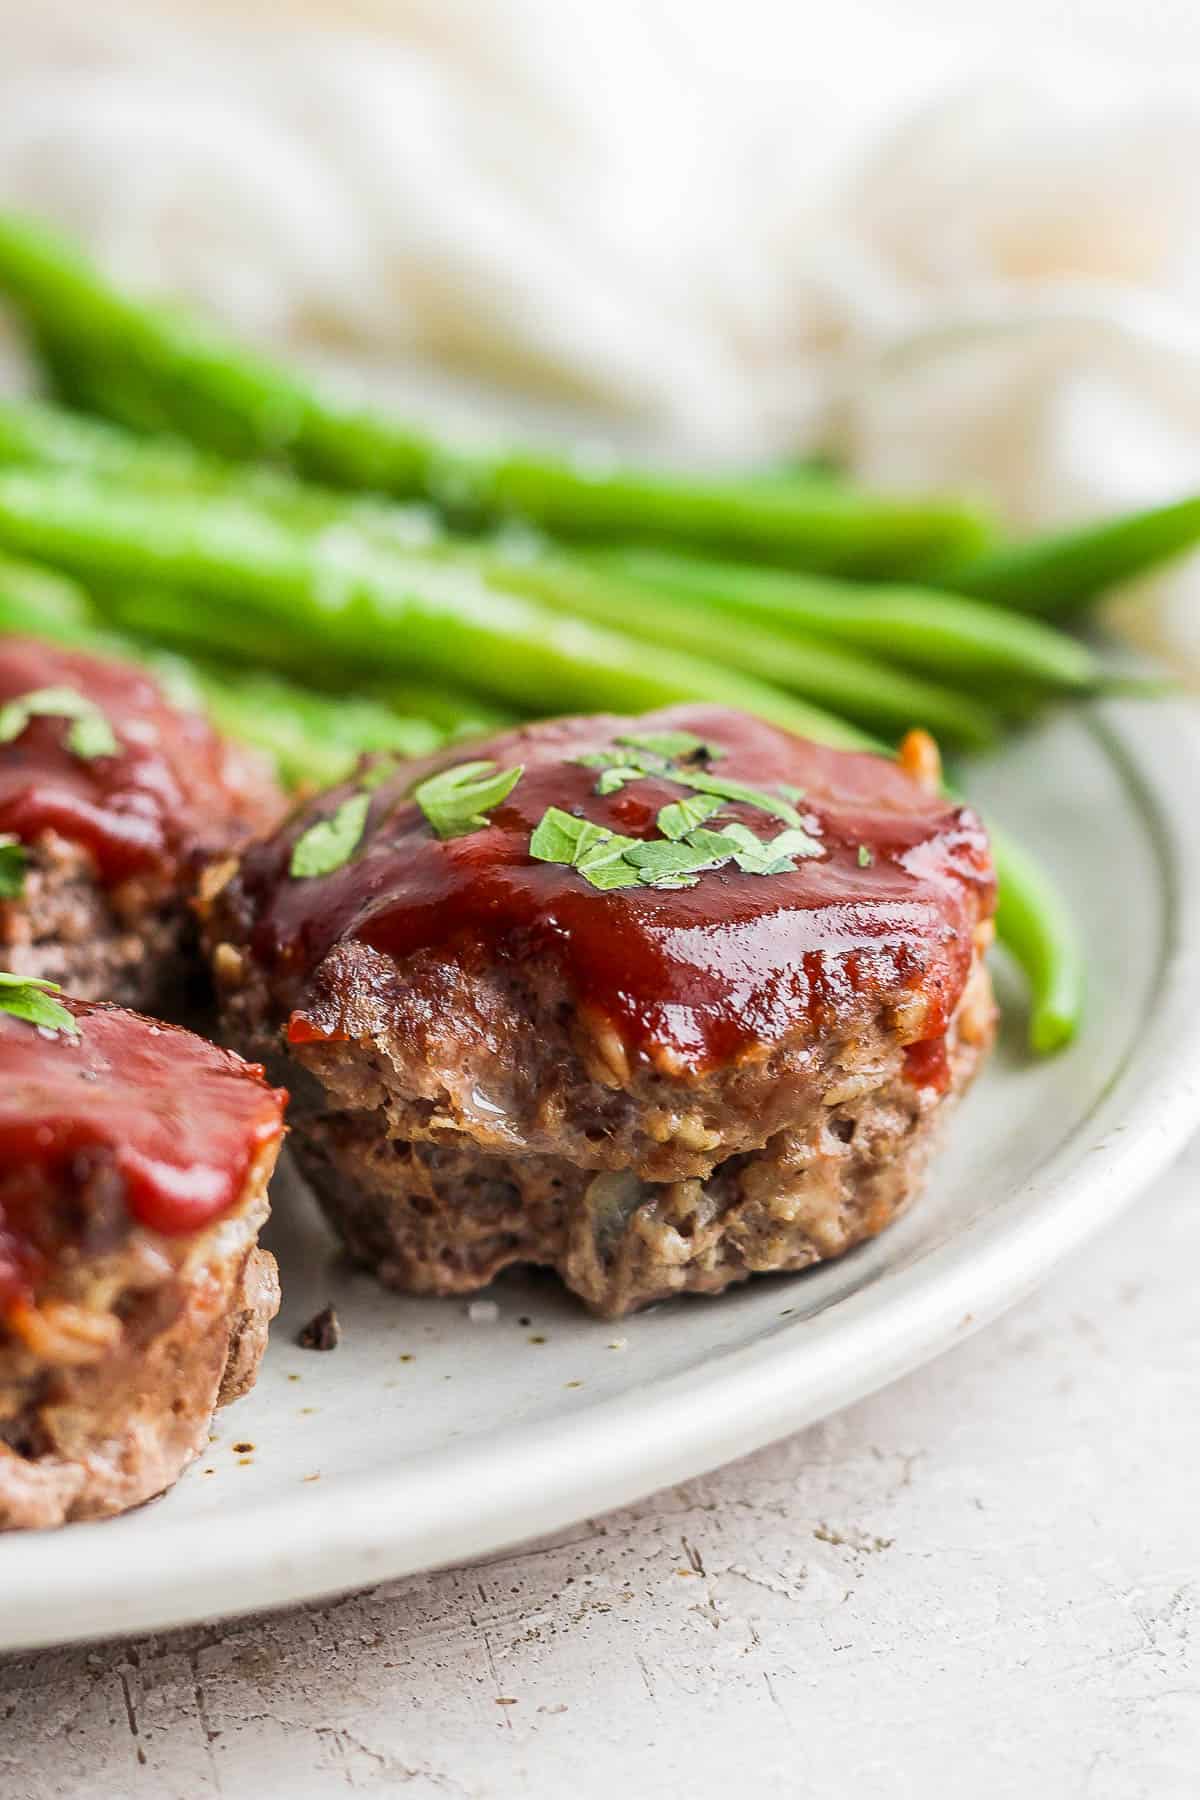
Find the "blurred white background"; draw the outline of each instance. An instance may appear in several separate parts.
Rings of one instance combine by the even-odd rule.
[[[718,460],[831,439],[872,479],[982,487],[1018,522],[1049,522],[1200,487],[1200,16],[1193,0],[840,0],[836,7],[752,0],[175,0],[94,8],[0,0],[0,199],[59,219],[129,280],[194,298],[247,333],[391,384],[400,401],[472,433],[517,419]],[[1199,643],[1191,576],[1164,589],[1175,627]]]

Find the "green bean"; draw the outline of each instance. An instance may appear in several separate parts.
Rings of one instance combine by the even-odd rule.
[[[755,620],[723,614],[705,617],[690,599],[629,584],[601,570],[544,557],[519,559],[492,551],[481,554],[480,566],[506,589],[660,644],[702,650],[726,665],[771,682],[889,737],[920,725],[957,746],[980,749],[995,741],[997,723],[986,707],[947,688],[886,666],[881,662],[818,639],[763,629]]]
[[[33,464],[76,468],[92,474],[140,475],[155,486],[160,476],[169,483],[200,479],[210,462],[181,440],[169,438],[153,440],[139,438],[120,426],[26,398],[0,397],[0,463]]]
[[[112,426],[28,403],[0,401],[0,462],[43,463],[115,476],[159,492],[221,492],[264,504],[279,519],[302,526],[349,523],[388,546],[405,544],[405,516],[386,506],[364,507],[330,491],[307,487],[283,474],[219,463],[175,442],[139,440]],[[789,644],[754,623],[740,622],[736,631],[722,631],[721,659],[884,733],[895,733],[919,722],[951,742],[979,749],[995,739],[995,723],[985,707],[937,685],[895,672],[879,662],[793,633]],[[506,556],[500,546],[486,553],[486,566],[507,588],[652,640],[689,651],[702,636],[691,604],[669,593],[654,595],[606,571],[599,576],[584,564],[555,559]],[[993,609],[979,608],[995,636],[1003,634]],[[786,584],[790,578],[752,569],[743,574]],[[278,660],[263,636],[256,650],[266,661]],[[442,542],[444,556],[463,554],[462,544]],[[683,562],[685,569],[707,570],[707,564]],[[127,624],[128,595],[121,600]],[[658,556],[644,552],[653,568]]]
[[[140,437],[119,425],[32,400],[0,397],[0,465],[28,465],[77,470],[81,474],[130,482],[148,491],[186,495],[214,494],[243,499],[302,529],[347,522],[405,548],[429,542],[439,532],[434,516],[426,508],[399,505],[302,482],[285,471],[260,465],[236,463],[198,451],[180,436]]]
[[[271,621],[281,637],[310,642],[315,658],[333,651],[378,675],[419,670],[473,684],[519,706],[565,710],[640,710],[688,699],[705,699],[758,713],[794,731],[852,745],[865,741],[853,726],[762,682],[684,652],[658,649],[651,655],[638,641],[533,604],[487,580],[481,572],[425,556],[388,553],[344,527],[312,535],[291,530],[264,512],[225,500],[143,495],[119,484],[91,483],[74,474],[12,469],[0,472],[0,548],[47,560],[88,580],[117,580],[171,589],[203,601],[235,603],[252,622]]]
[[[593,459],[532,452],[471,453],[446,447],[407,425],[319,393],[307,380],[229,342],[218,332],[165,308],[128,299],[43,227],[0,216],[0,285],[61,368],[79,367],[86,397],[145,427],[161,421],[205,448],[236,459],[283,458],[312,478],[340,487],[429,499],[455,523],[472,527],[516,515],[566,538],[685,542],[758,560],[886,574],[976,550],[988,534],[979,510],[955,499],[872,496],[823,477],[720,477],[622,467]]]
[[[872,587],[828,577],[789,573],[693,558],[670,552],[619,548],[595,553],[590,559],[647,587],[768,624],[779,630],[808,632],[943,678],[968,682],[1000,698],[1013,681],[1066,691],[1093,691],[1103,679],[1102,665],[1085,644],[1034,619],[1015,617],[985,603],[926,588],[895,585]]]
[[[554,459],[538,451],[491,457],[446,456],[427,492],[453,522],[469,526],[507,517],[525,518],[554,536],[578,542],[631,541],[687,545],[754,561],[862,574],[897,575],[922,565],[944,539],[977,545],[987,536],[981,517],[962,502],[933,496],[918,501],[872,494],[824,479],[727,479],[619,466],[582,456]]]
[[[40,638],[68,649],[118,657],[132,655],[134,660],[139,660],[129,639],[98,622],[86,611],[71,615],[61,611],[44,609],[31,594],[11,590],[0,580],[0,635],[15,635]]]
[[[307,486],[280,472],[221,463],[173,440],[139,440],[117,427],[33,403],[0,400],[0,462],[47,464],[121,479],[160,493],[222,493],[262,504],[283,521],[303,527],[349,523],[381,543],[402,548],[429,532],[402,509],[356,502],[332,491]],[[686,650],[694,646],[700,633],[691,608],[674,590],[722,596],[737,579],[750,595],[765,594],[758,613],[773,623],[781,617],[776,589],[804,592],[804,578],[674,557],[667,553],[627,551],[613,554],[618,573],[597,577],[587,566],[556,560],[507,557],[499,549],[489,552],[489,566],[515,591]],[[994,738],[994,722],[984,707],[932,683],[917,682],[874,661],[798,635],[787,645],[758,625],[743,626],[722,638],[722,655],[737,666],[887,733],[919,722],[952,742],[980,748]],[[1033,623],[1010,627],[991,608],[976,607],[985,625],[968,642],[976,662],[998,640],[1005,651],[1021,631],[1049,638],[1056,670],[1090,664],[1087,651]],[[863,602],[847,584],[808,578],[826,612],[860,613]],[[931,632],[927,614],[946,603],[934,595],[907,609],[938,643],[949,635],[943,624]],[[663,589],[660,599],[620,579],[622,557],[634,577]],[[895,632],[881,630],[876,617],[872,629],[878,648],[894,650]],[[268,661],[278,660],[261,640],[257,652]],[[442,554],[456,554],[463,546],[443,542]]]
[[[270,752],[286,785],[330,786],[346,778],[361,754],[385,750],[403,757],[425,755],[445,741],[445,735],[432,721],[399,717],[386,708],[354,696],[332,697],[311,693],[266,672],[246,674],[199,667],[200,688],[205,706],[218,730]]]
[[[483,735],[506,728],[517,722],[519,714],[462,688],[448,685],[440,679],[436,688],[415,681],[407,682],[393,678],[368,685],[364,690],[365,694],[402,715],[409,714],[428,718],[448,736],[456,739]]]
[[[284,474],[222,463],[171,440],[140,440],[114,426],[30,403],[0,401],[0,462],[46,464],[117,477],[159,493],[226,493],[267,505],[274,516],[304,527],[347,522],[388,544],[403,543],[403,532],[386,506],[367,508],[328,490],[307,487]],[[979,748],[993,740],[993,722],[984,708],[943,688],[898,675],[879,664],[817,643],[782,644],[761,629],[740,627],[721,642],[722,660],[885,732],[898,732],[918,722],[953,742]],[[660,600],[580,567],[493,555],[487,565],[508,589],[687,651],[695,646],[699,635],[689,606],[668,597]],[[142,596],[119,595],[119,614],[127,625],[161,634],[178,630],[176,606],[150,621],[130,615]],[[267,662],[279,660],[272,625],[264,624],[253,648]],[[244,627],[239,647],[246,650]]]
[[[254,661],[284,672],[311,688],[369,702],[398,714],[434,724],[447,737],[477,735],[512,724],[514,715],[474,694],[441,682],[435,687],[395,679],[375,680],[356,659],[339,656],[337,644],[330,643],[317,655],[311,640],[282,633],[275,617],[250,614],[241,605],[214,594],[202,605],[182,605],[178,594],[165,589],[96,582],[94,589],[101,614],[124,631],[188,654]]]
[[[1061,533],[1042,535],[939,565],[935,580],[959,592],[1022,612],[1065,618],[1080,612],[1111,589],[1200,545],[1200,496],[1193,496],[1162,507],[1122,515]]]
[[[79,584],[40,565],[0,556],[0,601],[27,609],[31,617],[81,624],[90,619],[91,607],[86,594]]]
[[[989,828],[998,881],[997,933],[1022,970],[1030,992],[1029,1044],[1034,1053],[1048,1056],[1068,1044],[1077,1034],[1082,1017],[1085,985],[1083,950],[1073,918],[1062,893],[1030,853],[992,823]]]

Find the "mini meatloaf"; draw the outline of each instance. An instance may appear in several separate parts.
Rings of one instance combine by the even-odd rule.
[[[206,1443],[213,1409],[251,1387],[279,1295],[274,1261],[256,1242],[267,1213],[267,1185],[282,1136],[283,1094],[266,1086],[261,1070],[191,1034],[118,1008],[66,1002],[78,1035],[41,1030],[0,1010],[0,1528],[42,1527],[121,1512],[168,1488]]]
[[[885,1227],[918,1186],[939,1119],[974,1072],[993,1035],[993,1004],[982,952],[990,938],[994,883],[987,840],[977,815],[888,758],[825,748],[724,708],[688,706],[634,719],[589,716],[529,725],[472,750],[473,767],[430,788],[420,785],[464,759],[462,751],[395,769],[366,766],[354,783],[305,806],[273,837],[252,847],[209,903],[208,930],[230,1038],[288,1075],[299,1158],[351,1252],[395,1288],[429,1294],[468,1294],[510,1263],[549,1264],[592,1309],[609,1316],[685,1291],[712,1293],[755,1272],[799,1269],[842,1252]],[[470,796],[480,762],[523,771],[509,793],[472,818]]]
[[[178,955],[191,926],[189,903],[197,867],[278,819],[282,809],[278,794],[256,760],[222,742],[201,716],[172,706],[154,680],[134,667],[17,637],[0,637],[0,967],[56,982],[81,998],[103,998],[154,1010],[179,974]]]

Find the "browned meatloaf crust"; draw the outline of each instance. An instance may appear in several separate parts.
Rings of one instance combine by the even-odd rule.
[[[917,1190],[947,1109],[972,1078],[991,1038],[993,1010],[986,971],[980,962],[951,1034],[949,1085],[943,1093],[913,1085],[895,1057],[856,1046],[804,1118],[769,1137],[764,1145],[717,1162],[709,1173],[655,1184],[629,1169],[599,1171],[546,1155],[487,1156],[459,1135],[412,1142],[383,1134],[371,1105],[320,1114],[302,1134],[300,1161],[353,1256],[399,1290],[437,1294],[472,1293],[513,1262],[550,1264],[578,1296],[601,1315],[616,1316],[679,1292],[714,1293],[751,1274],[800,1269],[843,1253],[887,1226]]]
[[[713,1292],[754,1272],[805,1267],[879,1231],[917,1188],[942,1115],[971,1077],[992,1037],[994,1008],[984,963],[994,893],[985,836],[970,810],[951,806],[884,759],[822,749],[718,708],[680,708],[642,720],[567,720],[521,730],[471,752],[527,771],[481,832],[438,844],[405,796],[430,762],[375,787],[363,850],[337,874],[299,883],[286,874],[291,845],[350,790],[316,803],[246,858],[212,901],[208,929],[232,1040],[288,1073],[297,1154],[351,1251],[397,1288],[432,1293],[469,1293],[511,1262],[549,1263],[594,1310],[615,1315],[678,1292]],[[626,734],[683,729],[724,748],[720,774],[742,783],[804,790],[804,820],[822,848],[790,873],[761,876],[717,868],[683,892],[591,892],[574,869],[542,868],[528,856],[529,831],[551,803],[638,838],[651,836],[658,810],[681,796],[670,780],[647,776],[598,802],[593,771],[576,761]],[[762,812],[734,803],[720,814],[763,831]]]
[[[190,904],[198,867],[278,818],[283,803],[257,762],[220,741],[202,718],[170,705],[158,685],[141,670],[19,638],[0,636],[0,706],[40,691],[65,689],[95,704],[115,735],[117,754],[83,757],[70,749],[69,719],[34,715],[20,732],[0,745],[0,837],[18,839],[25,862],[20,895],[0,899],[0,968],[58,982],[75,995],[157,1010],[195,962],[195,936]]]
[[[252,1387],[279,1295],[275,1262],[256,1242],[267,1213],[267,1185],[280,1142],[282,1099],[253,1067],[189,1034],[119,1010],[71,1003],[80,1037],[54,1039],[0,1012],[0,1074],[10,1099],[0,1096],[0,1529],[39,1528],[121,1512],[165,1490],[205,1445],[214,1409]]]
[[[133,878],[113,889],[98,883],[94,860],[86,850],[47,830],[29,845],[21,903],[0,901],[0,966],[18,974],[51,980],[83,998],[106,999],[152,1011],[163,1008],[192,952],[193,928],[182,891]]]

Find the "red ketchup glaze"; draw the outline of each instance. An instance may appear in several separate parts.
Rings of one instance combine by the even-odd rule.
[[[930,1088],[939,1093],[945,1093],[950,1086],[951,1070],[944,1031],[938,1036],[921,1040],[906,1046],[904,1053],[905,1073],[912,1085],[921,1088]]]
[[[325,877],[296,880],[286,873],[292,846],[304,827],[328,813],[350,787],[326,798],[246,855],[231,898],[246,920],[255,956],[271,968],[292,1015],[288,1036],[297,1044],[341,1035],[337,1003],[310,977],[337,942],[354,938],[403,962],[421,951],[456,956],[472,967],[499,959],[530,967],[547,958],[557,964],[575,1001],[613,1023],[632,1055],[653,1057],[674,1074],[695,1074],[806,1029],[828,1029],[861,1009],[861,997],[894,998],[918,983],[931,1000],[925,1035],[940,1039],[962,992],[971,962],[973,926],[993,906],[994,886],[986,836],[976,814],[925,792],[895,764],[877,756],[826,749],[741,714],[710,706],[686,706],[628,721],[606,717],[564,720],[528,727],[406,771],[374,792],[364,845],[349,864]],[[685,729],[726,749],[713,772],[763,789],[788,783],[806,790],[798,810],[826,850],[785,875],[755,876],[729,868],[703,873],[693,889],[596,891],[570,868],[535,862],[528,854],[529,833],[552,804],[631,836],[655,836],[657,810],[683,795],[678,784],[645,777],[607,798],[595,795],[596,773],[572,760],[629,730]],[[482,756],[525,765],[524,777],[482,830],[442,844],[406,795],[428,768]],[[768,838],[784,827],[757,808],[732,804],[708,823],[739,819]]]
[[[0,704],[43,688],[68,686],[102,709],[120,745],[120,755],[82,759],[66,748],[68,722],[56,717],[35,717],[16,739],[0,745],[0,831],[30,843],[48,829],[92,853],[100,879],[110,885],[146,871],[169,878],[185,859],[226,847],[233,823],[264,824],[279,813],[267,806],[268,786],[251,761],[221,742],[202,716],[171,707],[157,684],[137,668],[25,639],[0,638]]]
[[[208,1227],[239,1202],[255,1157],[282,1134],[286,1092],[268,1087],[260,1068],[189,1033],[117,1008],[67,1001],[81,1028],[78,1038],[44,1032],[0,1012],[0,1310],[24,1291],[46,1253],[48,1195],[72,1194],[98,1169],[117,1178],[125,1210],[132,1221],[172,1237]]]

